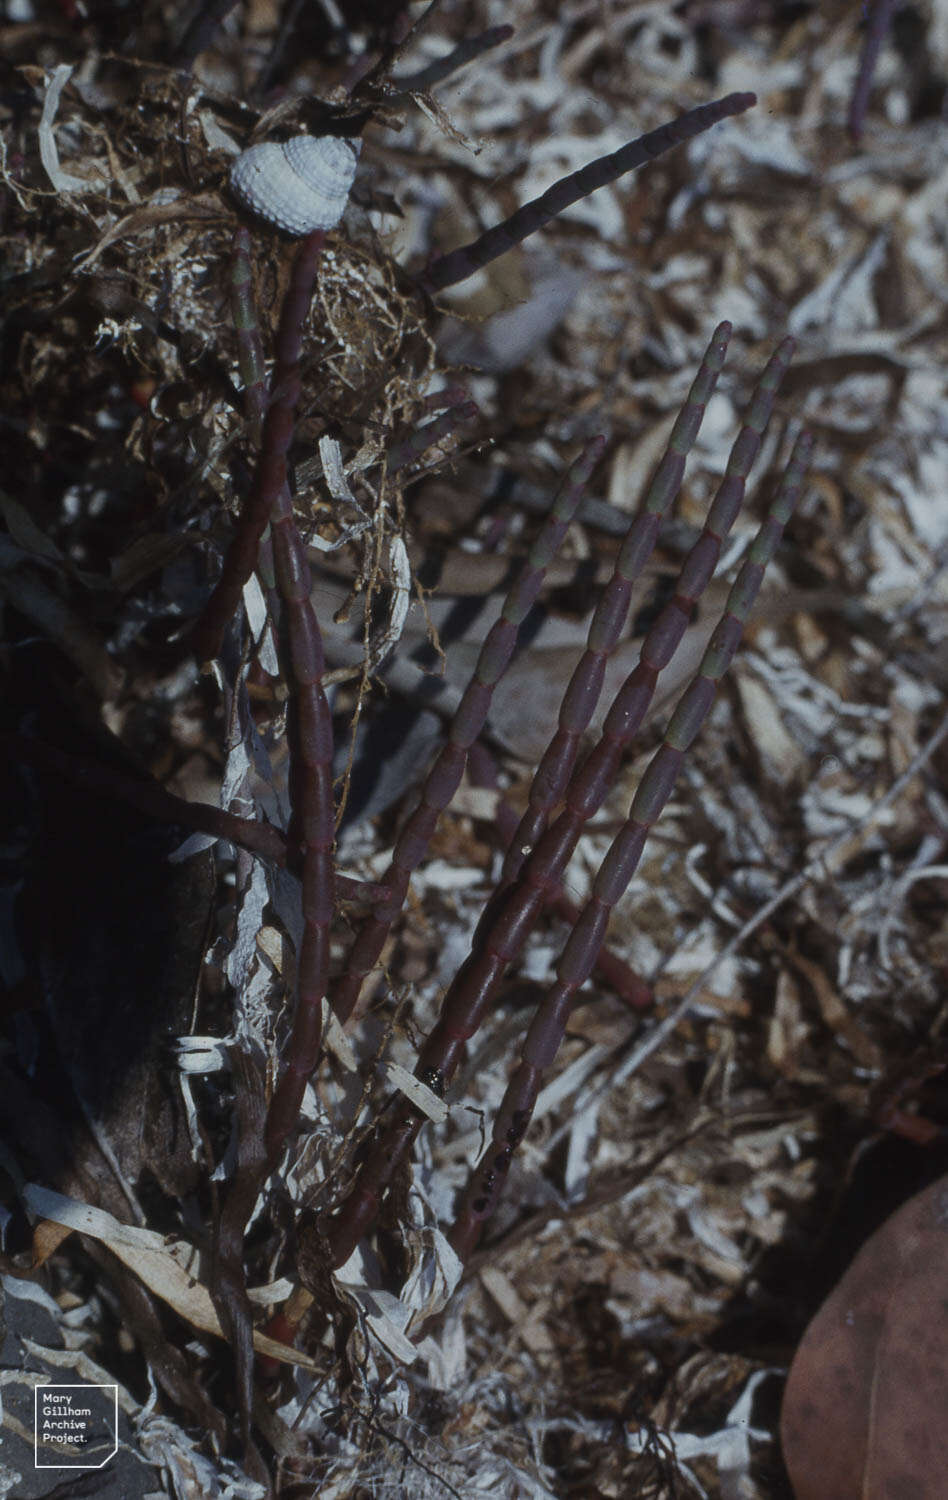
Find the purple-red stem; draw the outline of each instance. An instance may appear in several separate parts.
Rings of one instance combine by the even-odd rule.
[[[221,641],[241,602],[242,591],[257,564],[259,544],[273,508],[285,490],[288,499],[287,456],[292,441],[300,389],[299,365],[304,325],[311,301],[316,272],[325,232],[318,230],[307,236],[300,245],[290,283],[282,307],[275,348],[275,358],[270,401],[264,418],[261,450],[255,478],[223,564],[221,575],[190,637],[191,648],[200,661],[212,660],[219,652]]]
[[[450,1241],[462,1260],[475,1248],[483,1223],[494,1210],[516,1149],[526,1132],[542,1083],[543,1073],[552,1064],[561,1043],[576,995],[591,973],[613,911],[635,872],[649,832],[669,798],[683,760],[712,706],[719,683],[732,660],[768,564],[797,501],[812,445],[809,434],[800,434],[776,496],[729,593],[725,611],[715,629],[694,679],[679,700],[662,744],[646,770],[633,799],[628,818],[611,845],[594,879],[592,892],[570,934],[556,970],[556,980],[537,1009],[521,1050],[520,1058],[495,1119],[491,1142],[463,1194]]]
[[[335,823],[332,768],[332,720],[322,681],[324,662],[322,639],[310,599],[312,583],[307,551],[296,527],[288,486],[282,485],[270,515],[276,578],[283,609],[290,693],[287,732],[290,755],[289,787],[291,808],[290,845],[299,849],[302,898],[303,933],[297,957],[296,1003],[292,1032],[286,1051],[286,1063],[271,1101],[266,1132],[268,1162],[274,1167],[297,1120],[306,1082],[318,1059],[322,1025],[322,1002],[328,985],[329,931],[333,914],[335,885],[334,856]]]
[[[431,294],[466,279],[538,230],[573,204],[598,189],[702,133],[724,119],[746,111],[757,102],[754,93],[734,93],[722,99],[695,108],[561,179],[539,197],[529,202],[500,224],[488,230],[475,240],[436,259],[420,277],[420,285]]]
[[[654,1002],[653,990],[630,966],[604,945],[596,959],[596,972],[606,987],[633,1009],[640,1010],[650,1008]],[[578,919],[580,908],[567,894],[562,882],[557,882],[548,895],[548,906],[559,919],[571,928]],[[519,823],[516,811],[504,797],[499,796],[496,812],[497,826],[502,838],[508,845],[515,834]]]
[[[725,539],[742,504],[747,475],[759,448],[779,384],[792,356],[794,341],[787,338],[772,357],[760,379],[702,533],[683,565],[675,595],[644,638],[639,663],[620,689],[606,719],[599,744],[572,777],[564,809],[530,854],[516,883],[490,898],[474,936],[470,957],[463,964],[443,999],[441,1017],[422,1048],[416,1067],[416,1076],[437,1079],[442,1087],[451,1079],[468,1041],[482,1023],[509,964],[518,956],[555,882],[560,879],[587,821],[595,814],[613,785],[621,758],[641,724],[652,699],[659,672],[668,665],[692,617],[695,604],[712,575]],[[355,1185],[327,1229],[334,1264],[343,1264],[374,1220],[384,1193],[399,1163],[406,1158],[425,1118],[405,1098],[397,1101],[358,1174]]]
[[[564,537],[606,439],[594,438],[570,467],[558,491],[548,519],[532,547],[525,564],[508,595],[501,614],[484,641],[472,679],[465,692],[450,727],[447,740],[427,776],[418,805],[398,837],[389,868],[382,880],[391,889],[391,900],[376,908],[361,926],[348,956],[347,967],[334,989],[333,1008],[342,1023],[352,1014],[364,979],[378,959],[388,933],[403,904],[411,875],[423,859],[438,819],[452,799],[462,777],[470,747],[482,731],[488,715],[494,687],[506,669],[515,648],[519,627],[537,599],[546,571]]]
[[[245,416],[252,448],[257,455],[261,447],[268,399],[264,350],[253,286],[249,231],[243,226],[239,226],[234,237],[230,284],[232,317],[237,341],[238,365],[243,383]],[[267,593],[271,617],[276,625],[279,615],[273,568],[272,546],[266,529],[260,539],[256,567]]]
[[[728,348],[733,325],[723,321],[714,331],[696,377],[674,425],[666,450],[620,549],[612,575],[601,596],[590,624],[586,649],[573,674],[560,709],[558,728],[534,774],[527,808],[508,847],[501,878],[501,888],[513,884],[526,858],[546,829],[551,812],[562,797],[574,767],[579,747],[597,706],[608,660],[620,639],[627,615],[633,586],[651,555],[660,525],[680,491],[686,459],[698,435],[709,400],[714,391]]]
[[[286,1051],[286,1063],[271,1101],[266,1128],[266,1161],[273,1168],[297,1119],[306,1081],[318,1057],[322,1023],[321,1008],[328,978],[329,932],[335,897],[331,714],[322,684],[324,657],[320,629],[310,601],[312,582],[307,552],[295,524],[286,466],[300,391],[299,369],[305,321],[310,307],[324,233],[316,230],[301,241],[281,310],[270,404],[264,417],[261,452],[251,494],[225,562],[223,574],[193,637],[198,655],[214,655],[257,560],[259,541],[269,520],[276,585],[282,605],[282,647],[289,693],[287,736],[290,754],[289,785],[290,800],[289,861],[300,870],[303,930],[297,961],[296,1000],[292,1032]],[[244,245],[238,240],[236,305],[243,326],[245,356],[249,350],[249,289],[240,282]]]
[[[0,732],[0,745],[10,745],[23,760],[52,770],[79,788],[98,796],[121,801],[164,823],[173,824],[228,841],[279,867],[287,863],[287,840],[282,831],[270,824],[236,815],[210,804],[194,802],[177,796],[153,781],[129,776],[90,757],[68,754],[53,746],[29,736]],[[390,896],[389,887],[336,873],[337,894],[341,900],[370,904],[386,901]]]

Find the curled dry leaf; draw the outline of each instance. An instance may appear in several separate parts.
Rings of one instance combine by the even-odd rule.
[[[889,1496],[929,1500],[943,1494],[948,1468],[948,1422],[944,1419],[948,1397],[948,1177],[943,1177],[908,1201],[869,1239],[808,1328],[790,1370],[781,1417],[782,1450],[797,1500],[888,1500]]]
[[[60,1194],[34,1183],[25,1186],[23,1197],[28,1208],[42,1217],[34,1245],[35,1255],[52,1253],[43,1241],[56,1234],[56,1226],[68,1233],[77,1230],[103,1243],[159,1297],[196,1328],[223,1337],[221,1326],[209,1292],[196,1274],[199,1257],[192,1246],[144,1228],[124,1224],[105,1211]],[[254,1348],[273,1359],[312,1368],[315,1363],[305,1355],[255,1330],[253,1337]]]
[[[36,1270],[42,1266],[72,1232],[72,1228],[49,1219],[40,1219],[34,1230],[32,1240],[32,1269]]]

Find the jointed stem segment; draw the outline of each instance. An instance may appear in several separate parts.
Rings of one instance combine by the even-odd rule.
[[[421,1051],[415,1072],[420,1078],[435,1074],[446,1084],[454,1073],[468,1039],[477,1031],[494,999],[507,968],[518,956],[551,890],[562,875],[588,820],[596,813],[615,780],[621,758],[641,724],[652,699],[659,672],[669,663],[691,618],[694,606],[713,574],[723,543],[739,510],[749,473],[795,344],[789,338],[778,347],[761,376],[702,533],[684,563],[675,595],[646,634],[639,662],[614,699],[597,746],[571,777],[563,810],[529,854],[513,883],[500,887],[487,904],[472,941],[471,952],[444,996],[440,1018]],[[328,1236],[335,1264],[343,1264],[374,1220],[384,1192],[423,1124],[423,1117],[407,1100],[399,1099],[359,1172],[354,1188],[329,1226]],[[631,877],[648,829],[672,784],[678,763],[667,756],[658,759],[635,804],[636,824],[621,836],[598,881],[601,904],[586,909],[564,958],[564,980],[571,980],[601,944],[609,911]],[[630,530],[633,552],[644,564],[654,544],[664,492],[671,481],[664,479],[657,495],[654,485]],[[680,753],[685,728],[697,732],[696,702],[709,707],[717,678],[709,667],[689,692],[684,719],[678,711],[669,730],[671,749]],[[713,651],[723,651],[731,634],[735,648],[743,615],[733,610],[717,629]],[[722,358],[727,329],[717,329],[698,382]],[[686,404],[687,419],[673,444],[700,422],[704,402],[694,398],[694,387]],[[581,680],[579,698],[598,692],[596,660],[588,690]],[[639,820],[648,809],[648,822]]]
[[[254,567],[263,565],[275,613],[279,594],[282,640],[291,692],[289,713],[291,822],[289,848],[301,868],[303,924],[293,1031],[267,1121],[267,1160],[274,1166],[295,1123],[306,1082],[318,1059],[335,893],[331,721],[321,682],[324,664],[320,632],[309,601],[311,582],[307,556],[294,523],[287,464],[299,394],[302,335],[324,236],[319,230],[302,240],[281,312],[269,404],[265,404],[262,348],[253,301],[248,236],[240,229],[235,239],[231,295],[250,434],[260,447],[256,475],[216,587],[192,635],[190,644],[202,661],[216,655]],[[438,818],[458,786],[469,747],[484,726],[494,686],[512,654],[517,627],[536,597],[540,581],[600,449],[594,444],[581,456],[521,579],[487,640],[443,751],[430,773],[418,808],[398,841],[388,877],[389,897],[362,927],[335,997],[336,1012],[345,1019],[355,1004],[362,980],[376,961]],[[723,359],[729,330],[724,324],[716,333],[638,524],[628,539],[591,628],[588,649],[566,695],[558,733],[541,768],[532,802],[514,849],[537,840],[568,780],[578,744],[593,712],[607,655],[616,643],[628,605],[631,582],[654,542],[659,519],[677,490],[683,464]],[[430,292],[464,278],[589,193],[755,103],[753,94],[734,94],[689,112],[564,179],[473,244],[442,258],[422,281]],[[494,916],[494,902],[479,932],[473,967],[486,955],[489,967],[503,966],[519,949],[539,906],[556,881],[556,860],[530,864],[518,903]],[[497,979],[476,980],[465,966],[441,1024],[429,1041],[422,1064],[450,1074],[462,1043],[476,1025]],[[471,413],[450,394],[446,412],[395,450],[394,465],[411,461],[418,445]],[[503,880],[509,884],[517,875],[521,854],[511,852]],[[264,553],[260,550],[268,524],[271,532]]]
[[[651,704],[659,674],[675,654],[743,500],[746,481],[794,345],[787,339],[771,358],[758,384],[702,533],[683,565],[676,591],[643,640],[639,661],[614,698],[597,746],[577,765],[578,748],[595,712],[608,659],[621,637],[634,583],[651,554],[662,522],[680,489],[684,467],[724,361],[731,331],[725,322],[716,329],[653,480],[621,546],[614,571],[590,623],[587,645],[563,699],[558,727],[536,774],[527,807],[507,854],[500,883],[484,910],[467,959],[446,992],[439,1020],[421,1050],[415,1074],[446,1085],[546,902],[552,897],[583,831],[613,786],[620,762]],[[216,654],[248,577],[262,563],[281,622],[281,645],[290,695],[288,720],[291,820],[286,853],[301,877],[303,922],[293,1028],[267,1119],[265,1153],[255,1170],[257,1187],[277,1164],[296,1122],[307,1080],[318,1061],[335,897],[331,718],[323,686],[323,647],[311,601],[308,556],[295,526],[287,464],[299,394],[301,341],[323,237],[319,231],[302,241],[281,314],[269,404],[264,399],[263,356],[252,296],[247,236],[239,230],[235,243],[232,301],[250,433],[260,452],[255,478],[219,582],[191,640],[202,660]],[[707,714],[802,481],[810,443],[799,439],[775,501],[730,593],[727,608],[594,882],[592,896],[575,916],[552,986],[533,1018],[493,1129],[492,1143],[461,1199],[452,1239],[461,1256],[468,1254],[499,1194],[513,1154],[529,1123],[544,1072],[555,1057],[575,995],[596,964],[611,913],[636,869],[646,839],[670,794],[682,760]],[[484,646],[443,748],[425,782],[418,806],[396,842],[382,897],[357,934],[332,1000],[339,1019],[347,1020],[378,957],[439,817],[458,787],[471,746],[485,727],[493,691],[515,648],[517,632],[535,599],[604,444],[596,438],[571,467],[543,529]],[[733,94],[682,116],[569,176],[471,244],[440,258],[421,280],[434,293],[472,274],[587,194],[755,103],[753,94]],[[415,1104],[400,1096],[370,1148],[354,1185],[326,1231],[332,1262],[342,1265],[374,1221],[381,1199],[424,1121]],[[475,413],[462,391],[448,390],[431,399],[429,409],[442,412],[387,454],[389,473],[411,462],[435,439]],[[269,524],[269,554],[259,551]]]
[[[475,671],[449,729],[447,741],[430,769],[417,807],[398,838],[390,866],[383,878],[391,893],[389,900],[378,906],[364,922],[352,946],[345,971],[334,988],[333,1008],[343,1023],[352,1012],[365,977],[376,963],[388,932],[402,906],[412,873],[423,859],[438,818],[450,802],[460,782],[470,747],[484,729],[494,688],[509,663],[516,644],[518,630],[538,597],[547,568],[558,550],[606,440],[597,437],[590,442],[570,468],[556,496],[550,514],[481,649]]]
[[[593,891],[569,937],[557,967],[557,978],[534,1015],[521,1054],[494,1122],[492,1140],[462,1197],[451,1237],[456,1252],[464,1259],[474,1247],[485,1219],[493,1212],[516,1148],[525,1134],[540,1090],[544,1070],[550,1066],[560,1046],[575,995],[591,973],[612,912],[636,870],[647,836],[669,797],[683,759],[712,706],[718,683],[732,660],[769,561],[798,498],[811,447],[810,435],[804,433],[797,441],[775,499],[729,594],[725,611],[714,632],[695,677],[674,712],[663,743],[650,762],[634,797],[626,823],[611,845],[593,883]]]
[[[274,1167],[297,1118],[306,1081],[318,1058],[329,957],[329,932],[335,901],[331,714],[322,684],[324,657],[320,629],[310,601],[312,582],[308,556],[294,520],[287,465],[300,389],[299,367],[305,319],[309,311],[324,234],[318,230],[301,241],[281,311],[270,402],[263,420],[261,452],[253,485],[219,581],[192,639],[199,656],[217,654],[223,633],[256,564],[263,531],[270,524],[273,569],[282,609],[281,647],[290,694],[288,715],[290,819],[288,859],[300,869],[303,929],[297,960],[297,997],[287,1062],[272,1099],[266,1125],[266,1161]],[[260,412],[262,368],[244,241],[238,233],[234,272],[234,304],[251,420]]]
[[[508,849],[502,873],[502,888],[510,885],[517,877],[525,859],[546,828],[551,812],[562,796],[573,769],[580,742],[594,714],[601,691],[607,661],[622,636],[633,585],[650,557],[660,524],[680,490],[686,458],[696,440],[703,417],[724,362],[732,330],[729,322],[723,322],[715,329],[700,368],[674,426],[666,451],[618,554],[614,572],[599,601],[589,627],[587,647],[572,676],[559,713],[559,727],[541,761],[532,782],[528,806]]]
[[[257,564],[259,544],[269,520],[271,509],[285,486],[288,496],[287,456],[292,440],[300,388],[299,365],[305,319],[309,308],[325,231],[316,231],[302,240],[294,265],[293,275],[282,307],[277,336],[270,399],[263,421],[262,444],[255,478],[223,565],[221,576],[190,638],[191,648],[200,662],[218,656],[225,631],[240,605],[242,591]],[[239,241],[236,262],[238,282],[237,301],[239,321],[244,321],[250,291],[243,272],[241,245]],[[243,353],[254,372],[257,358],[251,336],[244,338]]]
[[[464,280],[529,236],[592,192],[693,138],[726,118],[742,113],[757,103],[754,93],[734,93],[688,112],[561,179],[539,197],[524,205],[502,223],[488,230],[476,240],[437,259],[420,280],[424,288],[433,293]]]

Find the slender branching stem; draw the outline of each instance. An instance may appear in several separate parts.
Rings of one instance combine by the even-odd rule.
[[[307,1079],[317,1063],[321,1038],[322,1002],[328,985],[329,931],[334,909],[334,854],[335,824],[332,769],[332,720],[322,681],[324,666],[322,639],[310,599],[312,583],[307,551],[294,522],[289,487],[282,485],[272,509],[271,528],[276,579],[283,608],[290,694],[287,731],[290,750],[290,844],[300,849],[303,929],[297,960],[296,1001],[292,1033],[286,1052],[286,1063],[273,1097],[267,1121],[267,1155],[273,1166],[295,1124]]]
[[[486,788],[498,792],[493,814],[497,834],[502,845],[507,848],[516,833],[520,820],[520,815],[506,796],[500,793],[496,765],[492,751],[481,741],[473,745],[466,770],[473,786]],[[632,1009],[649,1009],[655,1001],[652,989],[630,966],[608,947],[604,945],[597,959],[596,974],[601,979],[604,990],[610,991]],[[564,884],[558,881],[548,894],[548,909],[566,926],[571,927],[578,918],[579,908],[568,895]]]
[[[546,1070],[552,1064],[561,1043],[576,994],[590,976],[611,915],[636,870],[648,835],[672,792],[681,764],[712,706],[720,680],[732,660],[768,564],[798,499],[812,445],[809,434],[800,434],[776,496],[729,593],[724,613],[713,633],[695,677],[682,696],[668,726],[665,739],[647,767],[632,802],[628,817],[609,849],[594,880],[592,892],[570,934],[556,969],[556,978],[533,1017],[515,1069],[494,1122],[492,1140],[463,1193],[451,1238],[452,1246],[463,1260],[474,1249],[483,1223],[494,1210],[514,1154],[527,1129]]]
[[[310,303],[325,232],[317,230],[302,240],[283,302],[277,336],[271,400],[264,417],[260,457],[252,490],[218,584],[194,636],[199,655],[214,654],[256,561],[262,530],[270,523],[275,578],[283,613],[281,645],[290,695],[288,713],[290,821],[289,840],[290,862],[298,867],[301,878],[303,929],[297,960],[296,1003],[286,1062],[271,1103],[266,1126],[266,1158],[274,1166],[296,1121],[306,1081],[317,1059],[321,1037],[322,1005],[328,977],[329,937],[335,894],[331,715],[323,687],[324,657],[320,631],[310,600],[312,583],[308,555],[295,523],[286,465],[300,389],[299,369],[304,326]],[[240,271],[240,309],[246,322],[246,294]]]
[[[400,833],[384,883],[392,891],[389,900],[376,908],[359,930],[348,957],[347,966],[334,991],[333,1006],[339,1019],[344,1022],[353,1010],[364,979],[378,959],[391,925],[401,909],[411,876],[423,858],[438,819],[452,799],[462,777],[470,747],[482,731],[489,711],[494,688],[511,660],[520,626],[539,595],[547,568],[557,552],[606,441],[599,436],[590,442],[570,467],[557,494],[550,513],[506,599],[501,614],[484,641],[472,679],[461,700],[444,745],[427,776],[418,806]]]
[[[30,736],[0,732],[0,746],[11,745],[22,759],[50,769],[84,792],[133,806],[160,822],[194,830],[216,839],[223,839],[278,867],[287,864],[287,838],[281,830],[266,822],[241,817],[211,804],[197,803],[177,796],[152,780],[123,774],[114,767],[92,758],[65,752]],[[336,872],[336,893],[340,900],[369,904],[387,900],[390,893],[385,885],[349,877]]]
[[[621,758],[642,722],[652,699],[659,672],[670,662],[690,621],[696,602],[713,574],[722,545],[742,504],[747,476],[768,421],[779,384],[792,356],[794,341],[787,338],[771,358],[756,387],[746,419],[732,449],[725,475],[714,499],[703,532],[685,560],[675,594],[646,635],[637,667],[627,678],[613,701],[598,745],[572,776],[563,810],[532,851],[515,885],[500,889],[488,903],[473,938],[471,952],[446,992],[439,1020],[422,1048],[416,1068],[417,1076],[445,1085],[452,1077],[469,1038],[477,1031],[496,995],[507,967],[519,954],[553,886],[560,879],[586,823],[596,813],[614,783]],[[373,1221],[383,1195],[399,1163],[406,1158],[424,1118],[408,1099],[397,1101],[361,1168],[353,1188],[328,1228],[334,1262],[343,1264]]]
[[[232,317],[237,341],[238,365],[243,385],[245,418],[252,448],[256,454],[261,449],[268,398],[264,349],[253,285],[249,231],[241,225],[235,233],[231,266],[230,293]],[[276,594],[271,541],[267,528],[260,538],[256,567],[267,593],[271,616],[275,624],[279,618],[278,600]]]
[[[302,240],[282,308],[276,343],[270,401],[264,418],[260,456],[254,480],[222,566],[222,573],[190,637],[191,648],[200,661],[212,660],[219,652],[225,630],[238,609],[244,587],[257,564],[259,544],[274,505],[284,488],[288,497],[287,457],[293,434],[300,387],[299,364],[305,319],[308,312],[325,231],[316,231]]]
[[[757,102],[754,93],[734,93],[724,98],[696,108],[629,143],[615,152],[603,156],[561,179],[539,197],[524,205],[506,220],[490,229],[474,241],[436,259],[421,278],[421,285],[432,294],[466,279],[484,266],[505,253],[590,193],[691,139],[723,120],[745,111]]]
[[[56,747],[28,736],[0,733],[0,745],[9,744],[26,760],[48,768],[82,791],[133,806],[159,821],[223,838],[279,866],[286,862],[286,838],[280,830],[264,822],[240,817],[217,807],[180,798],[149,778],[127,775],[111,765],[89,757],[66,753]]]
[[[574,671],[559,712],[559,726],[534,775],[525,812],[508,847],[501,878],[502,888],[514,882],[527,856],[545,831],[552,810],[562,797],[574,767],[579,746],[598,704],[608,659],[620,639],[627,616],[633,585],[650,557],[660,525],[680,491],[687,456],[693,446],[725,359],[732,329],[730,322],[722,322],[714,331],[698,373],[674,425],[666,450],[620,549],[612,576],[599,600],[589,628],[586,650]]]

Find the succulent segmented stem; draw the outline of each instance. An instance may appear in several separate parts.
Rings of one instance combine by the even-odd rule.
[[[329,933],[335,894],[331,715],[322,684],[324,661],[321,633],[310,600],[312,582],[307,552],[295,524],[287,473],[287,455],[292,439],[300,385],[299,366],[303,333],[324,236],[316,230],[301,242],[283,303],[277,337],[271,401],[264,418],[261,453],[252,490],[217,587],[193,637],[199,654],[214,654],[245,583],[256,563],[261,536],[269,521],[274,573],[283,613],[283,650],[290,693],[287,734],[290,753],[290,801],[289,860],[300,869],[303,929],[297,960],[296,1001],[285,1065],[271,1103],[266,1126],[266,1163],[275,1165],[296,1122],[307,1079],[318,1057],[322,1020],[321,1008],[328,977]]]
[[[489,711],[493,690],[508,664],[515,648],[518,630],[537,597],[547,568],[558,550],[591,473],[602,452],[605,438],[594,438],[571,465],[559,489],[548,518],[529,553],[526,563],[506,598],[500,618],[495,622],[484,641],[471,683],[466,690],[449,729],[448,738],[427,776],[418,806],[400,834],[383,881],[392,891],[389,900],[377,907],[360,928],[349,955],[346,969],[335,988],[332,1005],[341,1022],[347,1020],[354,1007],[364,979],[377,961],[389,929],[401,909],[412,873],[422,861],[439,816],[451,801],[463,775],[469,749],[483,729]]]
[[[534,775],[525,812],[508,847],[501,878],[501,887],[511,884],[547,826],[550,813],[561,798],[572,773],[582,736],[586,732],[599,700],[607,662],[622,635],[634,583],[652,553],[660,524],[680,491],[686,459],[698,435],[704,414],[724,363],[733,326],[723,321],[714,331],[698,373],[674,425],[666,450],[618,554],[613,575],[599,600],[589,628],[586,650],[574,671],[559,712],[559,726]]]
[[[126,803],[163,822],[202,832],[216,838],[223,838],[277,865],[285,864],[286,839],[280,830],[264,822],[241,817],[209,804],[197,803],[176,796],[153,780],[125,775],[112,766],[89,757],[66,753],[31,737],[0,732],[0,746],[11,745],[23,759],[48,768],[80,790]]]
[[[271,1103],[266,1130],[268,1159],[273,1166],[296,1122],[306,1082],[318,1059],[322,1021],[321,1008],[328,980],[329,932],[334,906],[334,856],[335,822],[332,771],[332,720],[322,681],[324,667],[322,640],[310,599],[312,583],[307,551],[294,522],[289,489],[283,485],[273,506],[271,528],[276,579],[283,607],[290,693],[287,731],[291,757],[289,784],[291,809],[290,842],[300,850],[303,929],[297,960],[296,1003],[291,1036],[286,1051],[286,1062]]]
[[[634,874],[649,833],[668,800],[685,755],[710,710],[720,681],[732,660],[768,564],[797,501],[812,447],[809,434],[800,434],[776,496],[729,593],[724,613],[715,629],[694,679],[681,697],[662,743],[642,777],[625,823],[611,845],[594,880],[592,892],[570,934],[557,966],[555,982],[537,1009],[522,1047],[519,1064],[512,1075],[495,1120],[491,1142],[463,1194],[451,1236],[452,1246],[463,1260],[473,1250],[484,1222],[494,1210],[515,1151],[528,1127],[545,1072],[559,1049],[576,993],[591,973],[612,912]]]
[[[234,236],[230,283],[231,313],[237,340],[238,362],[244,393],[244,410],[252,448],[258,453],[263,440],[263,431],[268,399],[264,351],[253,287],[249,231],[241,225]],[[272,618],[276,621],[279,615],[273,568],[272,547],[269,534],[266,529],[260,539],[256,566],[267,592]]]
[[[239,816],[209,804],[193,802],[175,795],[159,784],[147,779],[125,775],[114,768],[90,757],[67,753],[32,737],[0,732],[0,747],[9,745],[27,762],[48,768],[80,790],[128,804],[161,822],[191,829],[232,843],[279,868],[287,864],[287,838],[279,829],[265,822]],[[370,904],[389,899],[389,890],[383,885],[336,873],[336,892],[341,900]]]
[[[206,651],[215,648],[255,564],[260,538],[269,519],[275,577],[283,612],[283,649],[290,692],[288,715],[290,817],[290,861],[299,867],[302,890],[303,933],[297,958],[296,1005],[286,1064],[271,1102],[266,1129],[267,1161],[274,1165],[296,1120],[306,1081],[316,1062],[321,1036],[321,1007],[328,975],[329,929],[335,902],[331,715],[322,684],[324,661],[321,633],[310,601],[311,575],[307,552],[295,525],[287,473],[287,456],[292,438],[300,385],[299,365],[303,333],[324,235],[316,230],[301,242],[282,307],[276,345],[271,402],[265,415],[260,458],[250,499],[225,562],[224,572],[195,635]]]
[[[621,758],[641,724],[652,699],[659,672],[668,665],[690,621],[695,603],[713,574],[723,542],[742,504],[747,476],[768,421],[779,384],[792,356],[794,341],[787,338],[772,356],[757,384],[746,419],[733,446],[725,474],[712,503],[703,532],[683,564],[674,598],[666,605],[644,639],[639,663],[618,691],[605,721],[600,742],[571,778],[564,808],[527,858],[516,884],[500,890],[488,903],[473,938],[471,952],[445,994],[439,1020],[421,1050],[415,1072],[419,1077],[436,1076],[446,1084],[452,1076],[468,1040],[477,1031],[497,991],[507,967],[519,954],[551,890],[564,871],[584,827],[603,802],[614,781]],[[396,1168],[407,1155],[424,1119],[407,1100],[398,1100],[360,1171],[354,1187],[327,1231],[335,1263],[343,1264],[373,1221],[382,1196]]]
[[[264,418],[260,456],[254,480],[223,563],[221,575],[190,637],[191,648],[200,661],[210,660],[218,654],[225,630],[240,604],[243,588],[257,564],[259,543],[282,489],[289,496],[287,481],[287,455],[293,436],[300,387],[299,364],[305,319],[309,309],[324,232],[317,230],[302,240],[282,307],[275,348],[275,364],[271,385],[271,398]]]
[[[525,239],[568,208],[591,193],[705,131],[726,118],[742,113],[757,102],[754,93],[734,93],[719,100],[695,108],[561,179],[540,196],[524,205],[506,220],[490,229],[474,241],[438,258],[421,277],[421,285],[433,294],[463,280]]]
[[[641,1010],[651,1007],[654,997],[650,986],[623,960],[605,945],[596,958],[596,972],[604,986],[633,1009]],[[571,927],[578,920],[579,908],[567,894],[562,882],[558,882],[547,894],[547,905],[560,921]],[[498,829],[503,840],[508,846],[518,827],[519,819],[512,805],[501,796],[498,801],[495,815]]]

